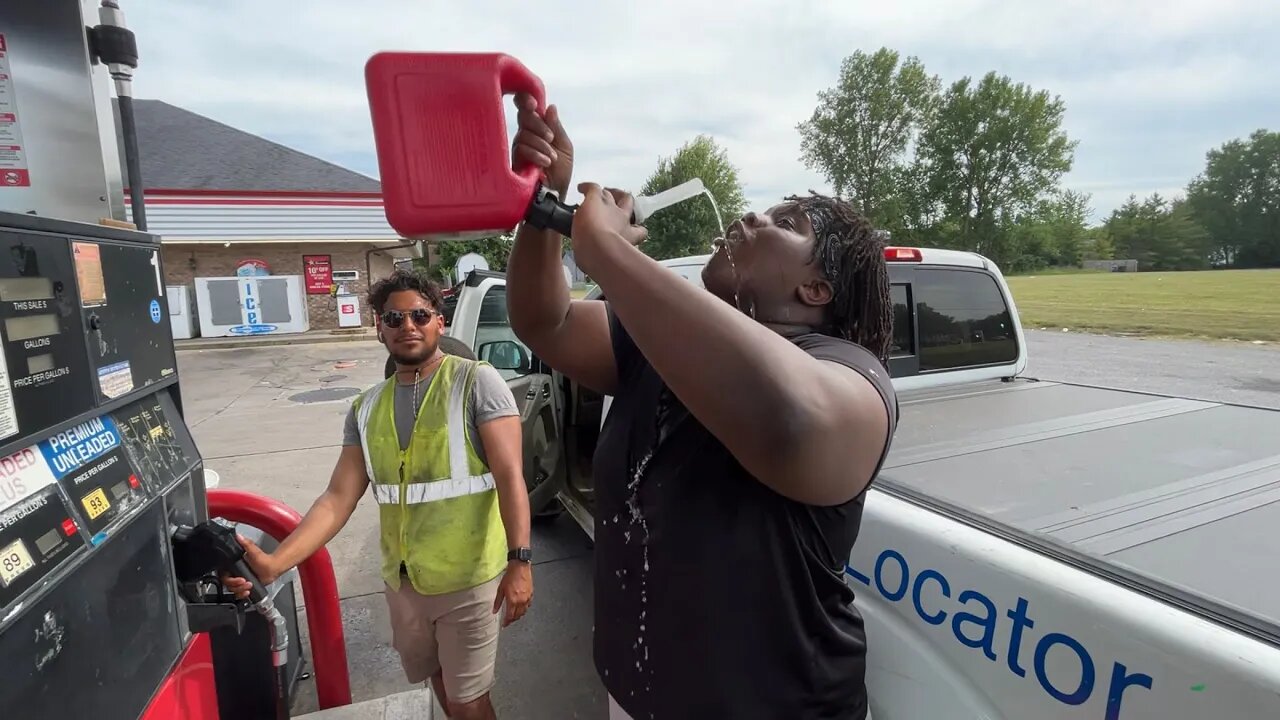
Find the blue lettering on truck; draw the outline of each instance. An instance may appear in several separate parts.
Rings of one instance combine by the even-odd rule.
[[[996,626],[1001,614],[989,597],[975,590],[965,589],[953,598],[965,610],[948,613],[944,603],[925,605],[926,592],[950,599],[954,597],[951,582],[937,569],[924,569],[912,578],[907,560],[903,554],[893,549],[886,549],[877,557],[872,578],[846,564],[846,574],[863,585],[874,588],[887,600],[898,603],[909,599],[918,617],[929,625],[942,626],[950,619],[952,634],[961,645],[977,650],[994,663],[999,660],[994,646]],[[1048,632],[1039,639],[1029,660],[1035,677],[1045,692],[1059,702],[1070,705],[1082,705],[1093,695],[1097,681],[1094,659],[1082,643],[1070,635],[1059,632]],[[1004,612],[1012,622],[1006,661],[1007,668],[1018,677],[1027,677],[1023,651],[1023,631],[1037,625],[1030,615],[1030,601],[1019,596],[1015,607]],[[1125,692],[1132,686],[1152,689],[1153,677],[1143,673],[1131,673],[1123,663],[1115,662],[1110,675],[1105,720],[1119,720]],[[1055,681],[1047,675],[1046,658],[1055,648],[1075,654],[1082,670],[1078,682]]]

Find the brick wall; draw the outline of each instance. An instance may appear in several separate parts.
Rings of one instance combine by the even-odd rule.
[[[330,255],[333,270],[357,270],[360,278],[351,289],[361,298],[361,307],[365,325],[372,325],[364,300],[369,281],[365,258],[365,252],[376,244],[351,242],[346,243],[288,243],[234,244],[227,246],[216,244],[162,244],[162,255],[167,285],[186,285],[194,287],[194,277],[223,277],[235,275],[235,265],[248,257],[266,261],[272,275],[303,275],[302,255]],[[326,295],[307,295],[310,323],[312,330],[338,328],[335,299]],[[375,280],[390,274],[392,267],[392,257],[377,251],[370,259]]]

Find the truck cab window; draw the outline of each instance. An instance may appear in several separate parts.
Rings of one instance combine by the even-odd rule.
[[[483,298],[479,311],[474,347],[478,358],[492,363],[506,381],[527,375],[532,371],[532,354],[528,347],[517,337],[511,327],[508,315],[505,286],[498,285],[489,288]]]
[[[908,292],[906,284],[893,284],[891,288],[891,298],[893,305],[893,337],[890,349],[890,357],[902,357],[915,355],[914,341],[911,323],[911,316]]]
[[[444,296],[441,310],[446,328],[451,326],[454,314],[458,303],[459,292],[456,288],[454,291]]]
[[[916,271],[913,285],[919,328],[919,359],[921,372],[1011,363],[1018,359],[1017,336],[1009,310],[994,278],[983,272],[921,268]]]

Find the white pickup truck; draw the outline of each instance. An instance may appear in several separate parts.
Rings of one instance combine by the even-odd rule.
[[[891,454],[867,498],[861,532],[845,571],[866,622],[869,647],[867,685],[876,720],[1139,720],[1259,720],[1280,718],[1280,440],[1280,411],[1023,378],[1027,351],[1013,299],[997,266],[976,254],[892,247],[889,253],[896,333],[890,366],[903,411]],[[553,508],[556,497],[588,534],[593,534],[591,459],[608,400],[576,386],[532,357],[507,323],[505,281],[499,273],[474,273],[449,293],[449,351],[476,354],[500,367],[522,404],[531,500],[538,510]],[[667,261],[672,270],[697,283],[705,256]]]

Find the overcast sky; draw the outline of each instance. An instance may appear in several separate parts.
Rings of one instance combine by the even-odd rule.
[[[842,57],[887,46],[918,58],[945,83],[994,70],[1065,99],[1067,133],[1080,142],[1066,186],[1091,193],[1095,219],[1101,219],[1131,193],[1176,195],[1203,166],[1205,151],[1260,127],[1280,130],[1280,1],[1182,0],[863,1],[699,0],[628,2],[427,2],[422,0],[337,2],[124,0],[121,4],[138,39],[141,58],[134,85],[138,97],[161,99],[375,177],[377,169],[363,80],[363,63],[377,50],[500,51],[516,56],[544,80],[549,101],[558,105],[577,151],[576,178],[636,189],[652,171],[656,161],[699,133],[709,133],[729,151],[753,207],[767,206],[785,194],[830,186],[800,162],[797,123],[811,115],[818,91],[834,84]]]

